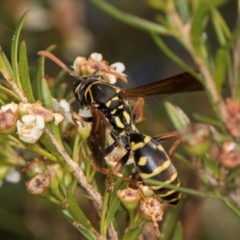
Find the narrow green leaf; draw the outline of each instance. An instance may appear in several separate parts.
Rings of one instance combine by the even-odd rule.
[[[1,46],[0,49],[0,70],[3,76],[5,77],[5,76],[10,80],[14,79],[13,78],[13,73],[12,68],[6,56],[2,50]]]
[[[174,240],[183,240],[183,231],[181,222],[177,222],[177,225],[176,225],[173,237]]]
[[[30,11],[29,9],[28,11],[26,11],[19,21],[16,29],[14,33],[14,35],[11,47],[11,59],[14,76],[14,80],[18,87],[21,87],[20,78],[19,79],[18,62],[18,46],[19,38],[23,24]]]
[[[207,4],[205,1],[198,1],[193,17],[191,31],[191,38],[193,46],[198,57],[203,58],[204,52],[205,52],[204,49],[203,34],[205,26],[206,26],[207,20],[208,19],[206,14],[208,9]]]
[[[39,59],[39,63],[37,75],[37,95],[38,99],[42,102],[43,106],[49,109],[53,109],[53,105],[52,98],[48,85],[44,77],[44,62],[45,62],[43,57],[40,57]]]
[[[0,84],[0,89],[1,93],[5,93],[5,94],[10,96],[17,100],[18,102],[19,100],[19,99],[17,95],[12,91],[5,87],[1,85]]]
[[[167,212],[167,216],[165,216],[163,224],[161,228],[162,233],[161,240],[170,240],[177,221],[180,210],[181,211],[183,203],[183,201],[180,201],[177,206],[177,208],[173,209],[174,208],[169,208]]]
[[[193,114],[193,115],[195,119],[199,121],[199,122],[203,122],[204,123],[209,124],[216,127],[221,127],[222,125],[223,124],[215,119],[211,118],[210,118],[206,116],[196,113]]]
[[[118,198],[116,194],[117,190],[121,190],[126,188],[127,184],[123,179],[119,178],[118,178],[116,182],[113,190],[111,196],[109,203],[109,210],[106,217],[105,222],[105,224],[107,227],[112,220],[116,212],[119,208],[119,206],[121,203],[120,199]],[[132,166],[126,166],[122,169],[121,174],[123,174],[125,176],[129,176],[129,175],[131,172]]]
[[[164,104],[170,118],[175,127],[178,131],[183,129],[187,127],[190,123],[190,121],[188,117],[186,115],[181,109],[176,106],[173,105],[169,102],[165,102],[165,104]]]
[[[155,0],[147,0],[148,5],[155,9],[165,11],[167,10],[167,1],[161,0],[163,1]]]
[[[218,9],[213,9],[211,12],[211,21],[212,19],[214,30],[215,28],[216,35],[221,46],[225,45],[228,41],[228,39],[231,35],[231,33],[227,25],[222,16],[217,10]]]
[[[96,240],[96,238],[95,234],[94,234],[89,230],[81,226],[77,226],[75,223],[74,225],[75,219],[72,218],[72,217],[67,210],[64,210],[62,211],[65,218],[77,229],[89,240]]]
[[[177,8],[181,17],[182,20],[185,24],[188,20],[189,16],[189,10],[188,1],[186,0],[177,0],[176,3]]]
[[[99,1],[100,0],[90,0],[90,2],[96,6],[104,12],[118,20],[136,28],[146,31],[150,32],[151,31],[167,35],[171,35],[173,34],[172,30],[167,29],[159,24],[143,19],[132,14],[127,13],[120,10],[107,2],[103,0]]]
[[[31,83],[29,75],[28,63],[26,46],[25,41],[23,41],[20,46],[19,63],[19,67],[20,77],[22,88],[29,102],[33,103],[34,102],[35,102],[32,90]]]
[[[88,229],[93,229],[93,228],[90,222],[79,206],[75,199],[73,194],[72,193],[68,191],[67,194],[67,201],[68,205],[67,209],[69,212],[73,217],[75,221],[77,221],[82,224],[82,225]]]
[[[142,231],[142,225],[140,228],[139,226],[137,227],[132,229],[132,228],[130,229],[125,233],[123,238],[121,239],[124,240],[134,240],[138,239]]]
[[[53,109],[53,103],[52,98],[47,82],[44,77],[44,59],[45,58],[41,57],[39,59],[39,66],[37,76],[37,96],[40,101],[41,101],[43,106],[48,109]],[[57,139],[58,143],[62,144],[60,132],[58,126],[57,126],[52,122],[50,122],[46,125],[48,126],[55,137]]]

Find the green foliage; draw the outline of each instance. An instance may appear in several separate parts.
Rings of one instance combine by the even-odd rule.
[[[123,22],[144,31],[148,32],[158,47],[170,58],[191,74],[203,84],[207,96],[205,100],[214,114],[210,116],[196,113],[193,121],[179,108],[169,103],[165,104],[168,115],[177,131],[181,131],[179,139],[189,138],[186,132],[187,127],[193,129],[193,134],[188,143],[190,147],[195,147],[210,139],[218,150],[218,156],[214,160],[208,152],[197,156],[186,156],[179,153],[175,156],[188,170],[194,171],[204,190],[192,189],[183,183],[181,187],[159,182],[151,183],[180,191],[185,197],[191,195],[201,198],[213,198],[221,200],[236,216],[240,218],[240,203],[236,201],[239,188],[240,145],[239,141],[240,137],[239,121],[240,117],[240,90],[239,86],[240,70],[240,47],[239,40],[240,28],[238,24],[231,33],[228,26],[218,9],[225,1],[221,0],[214,0],[194,1],[180,0],[160,1],[148,0],[147,3],[162,15],[160,21],[152,22],[121,11],[105,1],[89,0],[106,13]],[[116,215],[122,207],[120,199],[116,195],[117,190],[126,188],[127,182],[121,177],[115,177],[113,192],[108,191],[109,185],[106,180],[106,186],[98,186],[98,174],[92,167],[85,139],[80,137],[81,127],[69,123],[63,112],[54,109],[53,98],[65,98],[72,102],[73,95],[66,93],[65,89],[61,84],[65,73],[61,72],[53,84],[46,80],[44,69],[44,57],[39,57],[36,77],[32,80],[29,73],[26,42],[22,42],[19,48],[19,38],[22,27],[29,12],[28,10],[20,20],[14,34],[11,51],[11,64],[4,53],[0,48],[0,70],[7,83],[5,86],[0,85],[0,103],[2,107],[13,101],[18,105],[18,109],[15,113],[19,121],[23,121],[21,117],[30,113],[28,107],[20,110],[20,103],[35,108],[35,101],[40,101],[43,106],[36,108],[41,116],[51,115],[52,119],[44,121],[44,128],[38,128],[39,138],[34,142],[25,142],[20,138],[21,132],[4,135],[0,132],[0,147],[6,151],[1,152],[0,164],[1,172],[0,179],[4,179],[11,167],[25,166],[25,172],[31,171],[36,174],[26,185],[29,192],[44,197],[63,208],[63,216],[88,239],[107,239],[109,235],[113,234],[113,238],[124,235],[123,239],[138,239],[143,229],[145,221],[139,216],[139,212],[135,211],[128,230],[124,234],[115,232],[118,226],[127,224],[127,219],[115,220]],[[170,209],[163,221],[162,231],[164,240],[173,239],[183,239],[183,228],[177,217],[183,207],[184,198],[176,209]],[[88,201],[97,206],[93,211],[99,220],[99,228],[90,222],[90,217],[82,210],[82,205],[77,202],[74,196],[78,183],[86,191],[88,196],[83,196],[84,201]],[[172,51],[163,40],[162,36],[170,36],[179,42],[191,56],[197,68],[197,72]],[[218,43],[216,51],[212,50],[207,37],[207,28],[211,23]],[[210,127],[209,135],[201,135],[205,128],[200,128],[200,132],[194,132],[197,128],[194,120]],[[14,161],[11,156],[16,148],[24,150],[23,156],[19,156],[20,161]],[[53,112],[64,115],[65,120],[60,124],[55,124]],[[133,166],[127,166],[120,171],[125,176],[129,177]],[[224,84],[229,90],[228,100],[225,100],[222,94]],[[44,171],[35,163],[42,160],[41,156],[45,158],[44,162],[45,166]],[[27,155],[25,151],[32,152],[31,163],[27,165]],[[71,137],[64,135],[66,131],[70,133]],[[42,189],[34,189],[37,184]],[[33,82],[37,84],[34,90]],[[34,163],[33,158],[38,158]]]

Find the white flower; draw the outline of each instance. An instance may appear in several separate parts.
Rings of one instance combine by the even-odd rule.
[[[91,58],[98,62],[99,62],[103,59],[102,54],[98,53],[92,53],[90,56]]]
[[[120,62],[117,62],[110,65],[110,66],[112,69],[113,70],[116,72],[121,73],[124,71],[125,71],[125,65],[124,64]]]
[[[8,110],[9,109],[11,109],[13,113],[17,113],[18,108],[18,104],[17,104],[13,102],[8,104],[7,104],[1,107],[1,111],[4,112]]]
[[[67,121],[72,123],[71,115],[70,110],[70,105],[65,99],[61,99],[59,102],[54,98],[53,97],[53,101],[54,111],[57,112],[61,112],[59,113],[53,113],[53,115],[55,119],[55,123],[56,125],[61,122],[64,118],[65,117]],[[63,113],[64,117],[62,115]]]
[[[82,108],[80,109],[79,110],[79,115],[86,118],[92,117],[92,114],[90,108]]]
[[[45,125],[44,118],[38,115],[35,116],[31,115],[25,115],[21,118],[21,122],[19,119],[17,122],[17,132],[19,135],[19,137],[22,141],[33,144],[40,138],[43,132],[42,130],[44,129]]]
[[[70,105],[65,99],[61,99],[59,102],[59,108],[61,108],[65,111],[63,112],[70,112]]]
[[[6,180],[7,181],[13,183],[18,183],[20,181],[21,177],[21,176],[20,172],[15,169],[16,168],[11,168],[7,174],[5,178]]]

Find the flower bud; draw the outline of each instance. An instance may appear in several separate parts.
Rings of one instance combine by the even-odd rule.
[[[153,198],[149,198],[145,199],[141,199],[140,202],[140,211],[143,218],[147,221],[152,221],[154,217],[157,221],[161,221],[164,211],[164,207],[157,199]]]
[[[39,101],[38,101],[35,103],[30,105],[27,109],[29,114],[35,116],[41,116],[44,120],[44,122],[52,121],[53,119],[53,111],[45,108],[43,107],[41,102]]]
[[[127,82],[126,75],[122,73],[125,69],[125,67],[123,63],[119,63],[112,64],[110,67],[109,65],[106,61],[102,59],[102,55],[98,53],[92,53],[88,59],[87,59],[83,57],[77,57],[75,61],[74,60],[73,68],[75,73],[81,76],[88,75],[97,74],[98,76],[102,76],[103,79],[108,83],[113,84],[116,82],[117,78],[119,78],[124,81]]]
[[[50,179],[50,175],[42,174],[36,174],[32,179],[26,182],[26,187],[28,192],[32,194],[38,194],[36,195],[42,194],[47,192],[51,182]]]
[[[16,114],[18,110],[18,104],[17,104],[13,102],[2,106],[1,107],[1,111],[5,112],[6,111],[10,109],[12,112]]]
[[[221,163],[224,168],[231,170],[236,168],[240,166],[240,146],[238,145],[234,142],[226,142],[224,143],[223,143],[219,157]]]
[[[121,201],[125,207],[128,211],[132,211],[138,206],[141,195],[138,190],[133,189],[128,187],[127,189],[122,190],[118,190],[116,193],[118,197]]]
[[[5,178],[6,180],[7,181],[13,183],[17,183],[21,180],[21,176],[20,172],[15,169],[16,168],[11,168],[8,172]]]
[[[36,174],[43,174],[46,170],[46,161],[42,158],[38,158],[36,159],[35,160],[35,161],[28,162],[26,167],[21,171],[24,173],[26,173],[29,178],[33,178]]]
[[[207,152],[211,145],[211,136],[209,126],[205,124],[197,123],[199,124],[190,125],[182,131],[180,132],[181,140],[182,143],[185,149],[189,154],[193,155],[198,156],[202,155]]]
[[[153,191],[149,186],[145,185],[140,185],[140,188],[143,194],[146,198],[149,198],[154,196],[154,192]]]
[[[6,135],[14,133],[16,130],[16,124],[18,117],[19,116],[10,109],[8,109],[8,110],[0,112],[0,134],[6,134]]]
[[[40,138],[43,132],[45,125],[43,117],[36,115],[38,116],[29,115],[25,115],[21,118],[21,122],[19,119],[17,122],[17,132],[19,135],[19,137],[22,141],[33,144]]]

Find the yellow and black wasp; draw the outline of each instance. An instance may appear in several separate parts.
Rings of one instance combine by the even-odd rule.
[[[87,142],[92,154],[94,160],[97,166],[101,169],[103,166],[103,159],[121,142],[122,146],[126,149],[126,154],[122,157],[114,170],[118,171],[128,160],[132,152],[134,158],[135,166],[142,180],[163,200],[172,205],[176,205],[180,198],[180,193],[176,190],[172,190],[156,185],[149,184],[147,180],[156,180],[177,186],[180,185],[177,172],[170,159],[160,143],[164,139],[171,138],[174,134],[166,134],[162,136],[152,137],[146,135],[139,132],[136,127],[137,115],[131,109],[127,101],[129,97],[139,97],[143,98],[147,96],[158,94],[167,94],[183,92],[198,91],[203,89],[202,85],[193,77],[187,73],[180,74],[170,78],[142,86],[130,89],[121,89],[113,85],[106,83],[101,76],[96,73],[88,76],[79,76],[53,55],[41,50],[40,55],[50,58],[77,79],[73,85],[73,92],[82,109],[87,108],[91,109],[92,117],[82,119],[86,121],[92,121],[92,127]],[[106,132],[106,120],[111,126],[111,133],[114,143],[105,148]]]

